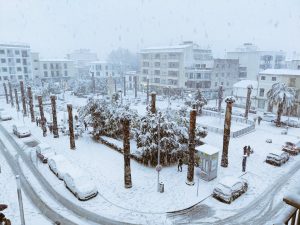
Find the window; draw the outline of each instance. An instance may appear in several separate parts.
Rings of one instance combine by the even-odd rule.
[[[197,73],[197,79],[201,79],[201,73]]]
[[[143,67],[149,67],[149,62],[143,62]]]
[[[59,71],[56,71],[56,76],[59,76]]]
[[[154,73],[156,75],[160,75],[160,70],[155,70]]]
[[[3,67],[2,70],[2,72],[7,72],[8,71],[6,67]]]
[[[178,68],[179,67],[179,63],[177,62],[169,62],[168,65],[169,68]]]
[[[5,54],[5,50],[1,49],[0,50],[0,54]]]
[[[28,52],[26,50],[22,50],[22,57],[28,57]]]
[[[44,71],[44,77],[48,77],[48,72],[46,71]]]
[[[20,55],[20,51],[19,50],[15,50],[15,55]]]
[[[201,64],[201,68],[204,69],[206,68],[206,64]]]
[[[54,69],[54,64],[51,63],[50,66],[51,69]]]
[[[154,58],[155,56],[155,59],[160,59],[160,54],[155,54]]]
[[[8,80],[8,76],[4,76],[3,78],[4,80]]]
[[[272,81],[276,81],[276,77],[272,77]]]
[[[143,69],[143,74],[148,74],[148,70],[147,69]]]
[[[264,89],[262,88],[260,88],[259,95],[261,97],[265,96],[264,95]]]
[[[27,60],[25,59],[23,59],[23,65],[27,65]]]
[[[266,80],[266,77],[265,76],[261,76],[261,80]]]
[[[20,71],[18,72],[22,71],[22,68],[21,67],[17,67],[17,71]]]
[[[2,58],[1,61],[1,63],[6,63],[6,59]]]
[[[16,63],[21,63],[21,59],[17,58],[16,61]]]
[[[195,78],[194,77],[193,73],[190,73],[189,78],[191,79]]]
[[[28,68],[26,67],[24,67],[24,73],[28,73]]]
[[[59,69],[59,64],[57,62],[56,67],[56,69]]]
[[[51,71],[51,76],[54,77],[54,71]]]
[[[64,76],[68,76],[68,71],[64,71]]]
[[[224,85],[224,82],[221,82],[221,85]]]
[[[160,83],[160,78],[155,78],[154,81],[154,83]]]
[[[64,63],[64,69],[67,69],[67,63]]]
[[[178,71],[168,71],[168,76],[177,77],[178,75]]]
[[[23,77],[22,75],[18,75],[18,79],[20,80],[24,78]]]
[[[43,66],[43,67],[46,71],[47,68],[47,64],[44,63]]]
[[[290,88],[291,87],[295,87],[296,85],[296,78],[290,78],[289,83]]]
[[[160,67],[160,62],[155,62],[155,67]]]

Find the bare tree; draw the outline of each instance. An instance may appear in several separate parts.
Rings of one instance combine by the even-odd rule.
[[[224,167],[228,167],[228,150],[230,138],[231,119],[232,111],[232,107],[235,100],[233,97],[227,97],[225,101],[227,105],[226,104],[226,109],[224,125],[223,145],[223,150],[222,155],[221,166]]]
[[[125,188],[131,188],[132,186],[131,174],[130,159],[130,139],[129,141],[130,135],[130,119],[129,119],[126,117],[125,116],[122,120],[123,128],[123,141],[124,167],[124,176]]]
[[[190,112],[190,119],[189,138],[189,142],[188,146],[189,150],[189,157],[188,168],[187,179],[186,183],[189,185],[194,185],[194,163],[195,145],[195,136],[196,120],[196,116],[197,114],[196,109],[192,109]]]
[[[74,150],[76,148],[75,145],[75,138],[74,134],[73,121],[72,108],[72,104],[67,104],[68,115],[69,127],[70,143],[70,149]]]

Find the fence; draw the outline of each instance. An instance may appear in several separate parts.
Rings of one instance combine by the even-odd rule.
[[[232,115],[231,120],[232,121],[249,125],[251,126],[249,126],[240,130],[233,132],[231,132],[231,136],[234,138],[235,138],[253,131],[255,130],[255,124],[253,121],[240,117]],[[222,113],[206,110],[202,110],[202,115],[209,116],[213,117],[220,118],[220,117],[224,119],[225,115],[226,114]],[[209,131],[216,133],[222,134],[224,133],[224,129],[220,128],[212,127],[208,125],[204,125],[207,129]]]

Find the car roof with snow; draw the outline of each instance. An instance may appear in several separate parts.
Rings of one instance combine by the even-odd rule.
[[[221,184],[227,187],[231,187],[237,183],[241,181],[241,178],[237,178],[232,176],[227,176],[223,178],[219,181],[219,184]]]
[[[46,143],[40,143],[38,146],[42,149],[51,148],[51,146]]]

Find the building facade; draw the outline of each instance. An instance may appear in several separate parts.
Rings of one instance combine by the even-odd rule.
[[[184,42],[181,44],[172,46],[158,47],[152,47],[141,50],[140,55],[140,82],[142,86],[146,85],[148,79],[149,79],[149,83],[152,88],[160,89],[167,88],[179,89],[188,87],[193,88],[196,86],[201,87],[199,86],[205,87],[209,86],[209,71],[211,70],[213,62],[211,49],[201,49],[198,45],[191,42]],[[195,77],[199,77],[198,83],[194,84]],[[196,75],[202,72],[203,76]]]
[[[245,43],[242,47],[235,49],[237,51],[227,52],[227,59],[239,59],[240,67],[246,67],[246,73],[239,73],[239,79],[258,80],[258,72],[268,69],[278,69],[285,68],[285,60],[286,54],[282,51],[260,51],[256,46],[251,43]]]
[[[94,74],[95,78],[99,79],[102,78],[108,78],[109,76],[116,77],[120,76],[119,69],[119,67],[113,64],[106,61],[95,61],[90,63],[90,70],[89,68],[90,76],[93,74]]]
[[[253,89],[252,88],[251,95],[251,106],[253,107],[257,106],[257,97],[258,83],[257,81],[249,80],[243,80],[238,82],[233,85],[233,95],[236,99],[235,105],[238,105],[245,108],[247,99],[248,86],[251,85]]]
[[[286,61],[286,65],[287,69],[300,70],[300,59],[296,59],[298,60],[294,60]]]
[[[295,89],[296,93],[296,98],[295,105],[293,109],[293,114],[300,116],[300,106],[299,108],[300,101],[300,94],[299,96],[300,90],[300,70],[282,69],[268,69],[259,73],[258,85],[257,96],[257,108],[260,110],[266,111],[268,108],[268,104],[267,93],[271,88],[273,84],[279,82],[284,83],[288,86]],[[275,113],[277,109],[275,105],[275,107],[272,108]]]
[[[16,83],[20,81],[21,80],[31,80],[32,78],[31,52],[30,47],[29,45],[17,44],[0,44],[0,83],[7,81],[11,81],[12,83]]]
[[[40,59],[39,62],[40,75],[39,77],[42,81],[46,82],[53,81],[55,82],[66,81],[76,77],[77,76],[75,68],[74,61],[73,61],[66,59]]]
[[[137,82],[136,80],[137,84],[137,89],[139,86],[139,76],[138,76],[136,71],[129,71],[124,74],[125,78],[126,88],[128,90],[134,90],[135,88],[135,76],[137,80]]]

